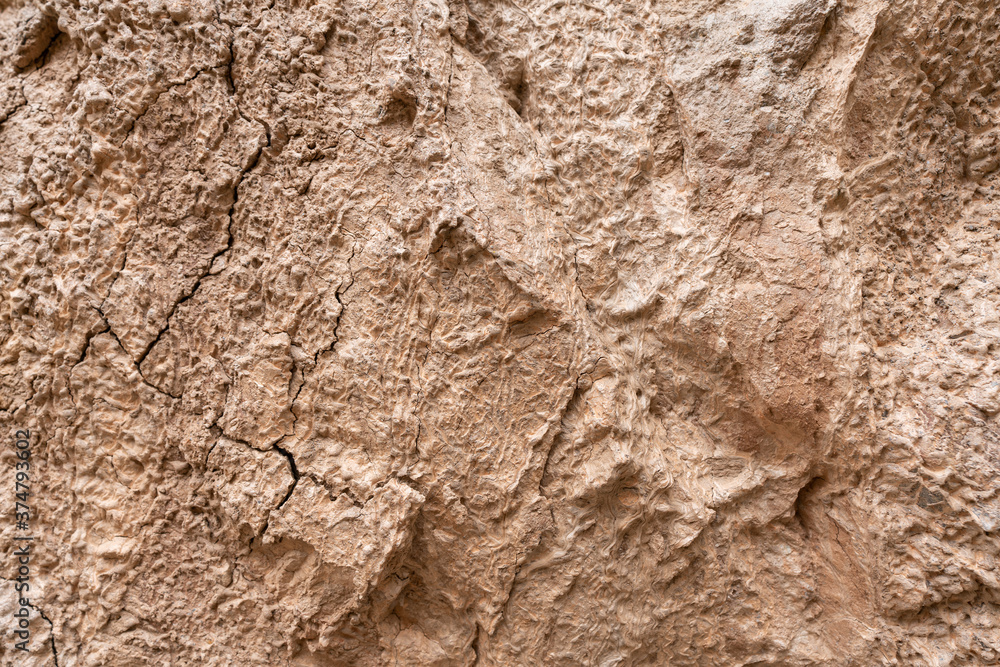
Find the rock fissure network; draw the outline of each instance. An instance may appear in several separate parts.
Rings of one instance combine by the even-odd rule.
[[[992,0],[149,0],[0,0],[0,505],[0,665],[53,666],[742,666],[976,666],[1000,664],[1000,347],[1000,7]],[[15,649],[16,617],[15,431],[31,431],[30,651]]]

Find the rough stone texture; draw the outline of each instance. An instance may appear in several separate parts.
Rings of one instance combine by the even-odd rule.
[[[1000,51],[1000,15],[995,0],[373,0],[0,0],[0,397],[3,578],[13,579],[13,430],[32,429],[35,543],[31,656],[12,650],[13,585],[2,581],[0,665],[213,665],[975,666],[1000,664],[1000,432],[1000,256]]]

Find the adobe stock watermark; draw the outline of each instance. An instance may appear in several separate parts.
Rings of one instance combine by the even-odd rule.
[[[13,581],[17,602],[14,614],[14,645],[16,650],[27,652],[30,639],[30,576],[31,548],[34,538],[31,534],[31,522],[32,516],[30,506],[31,438],[29,430],[18,430],[15,434],[15,445],[16,455],[14,492],[15,496],[15,547],[13,553],[16,563],[16,576]]]

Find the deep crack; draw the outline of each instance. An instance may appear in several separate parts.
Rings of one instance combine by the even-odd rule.
[[[146,348],[135,363],[140,366],[151,351],[169,329],[171,320],[180,306],[194,296],[200,287],[204,279],[211,275],[212,268],[218,258],[232,249],[234,238],[232,227],[236,206],[239,200],[239,188],[247,175],[257,167],[261,156],[265,148],[269,148],[271,144],[271,136],[265,123],[261,123],[267,137],[267,144],[259,146],[250,160],[246,169],[242,170],[236,180],[233,190],[233,201],[228,212],[227,235],[227,241],[226,246],[213,254],[204,273],[199,277],[188,293],[174,303],[166,318],[164,326]]]
[[[271,516],[275,511],[280,510],[289,499],[293,493],[301,476],[292,454],[287,450],[279,445],[275,444],[272,448],[285,457],[288,462],[293,479],[293,481],[285,495],[282,499],[273,509],[269,511],[263,528],[261,532],[261,536],[267,533]]]
[[[41,617],[50,625],[50,632],[49,641],[53,656],[55,667],[59,667],[58,652],[55,641],[54,628],[54,624],[42,610],[38,607],[29,603],[28,606],[36,610]]]

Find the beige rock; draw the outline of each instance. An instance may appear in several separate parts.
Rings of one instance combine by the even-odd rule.
[[[14,508],[15,431],[31,430],[30,651],[14,647],[17,524],[10,509],[0,525],[0,666],[718,665],[971,666],[1000,664],[1000,393],[999,7],[989,0],[774,0],[769,2],[477,0],[170,0],[160,1],[0,0],[0,406],[2,506]]]

